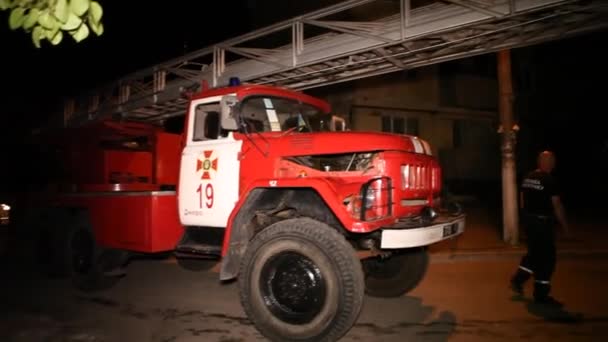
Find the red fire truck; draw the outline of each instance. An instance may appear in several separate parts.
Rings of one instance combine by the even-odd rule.
[[[58,142],[65,177],[61,183],[37,198],[36,210],[27,215],[39,236],[37,250],[50,271],[71,276],[77,287],[87,290],[103,289],[120,277],[130,256],[172,252],[179,258],[214,257],[221,259],[220,280],[238,279],[240,300],[248,317],[261,333],[272,340],[322,341],[339,339],[350,329],[358,317],[365,293],[375,296],[399,296],[413,289],[424,276],[428,261],[426,246],[463,233],[465,218],[462,212],[445,210],[439,201],[442,187],[441,171],[428,143],[418,137],[384,133],[347,131],[340,119],[330,114],[330,107],[325,101],[288,89],[255,85],[241,85],[204,90],[190,98],[182,130],[173,134],[153,124],[107,120],[65,131]]]

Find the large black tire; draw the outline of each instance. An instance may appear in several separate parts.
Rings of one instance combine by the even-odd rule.
[[[120,276],[109,275],[105,272],[119,270],[128,262],[129,254],[125,251],[101,248],[96,242],[90,224],[85,216],[78,215],[74,216],[68,215],[62,211],[58,210],[31,222],[31,229],[35,232],[34,251],[35,260],[41,272],[45,275],[52,277],[70,277],[76,288],[85,291],[96,291],[110,288],[119,281]]]
[[[399,297],[413,290],[421,281],[424,277],[429,263],[429,257],[426,249],[420,248],[412,248],[384,259],[377,257],[362,260],[365,277],[366,294],[375,297]]]
[[[278,222],[266,228],[252,239],[242,259],[239,276],[239,284],[241,303],[248,317],[263,335],[273,341],[335,341],[342,337],[355,323],[361,311],[364,294],[364,279],[360,261],[356,256],[355,251],[342,235],[328,225],[309,218],[297,218]]]
[[[114,286],[119,280],[121,276],[111,275],[106,275],[106,272],[116,268],[126,263],[128,256],[127,252],[118,250],[104,249],[98,246],[90,229],[76,225],[68,229],[65,239],[66,245],[65,262],[70,265],[70,276],[75,287],[81,291],[90,292],[105,290]]]

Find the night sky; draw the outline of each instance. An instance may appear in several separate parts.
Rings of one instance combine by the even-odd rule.
[[[105,33],[102,37],[91,36],[79,44],[72,43],[70,36],[58,46],[53,47],[45,42],[42,49],[35,49],[29,36],[23,31],[12,32],[8,28],[6,12],[0,13],[0,35],[3,47],[0,53],[0,66],[2,70],[2,94],[0,132],[2,146],[9,146],[10,154],[18,153],[17,139],[48,118],[48,111],[62,112],[62,98],[137,70],[246,32],[254,28],[313,9],[313,3],[303,4],[303,9],[281,6],[281,10],[270,14],[271,1],[261,1],[262,5],[254,5],[254,1],[215,1],[211,9],[206,1],[175,1],[163,3],[130,0],[126,1],[103,1]],[[520,108],[520,119],[524,144],[519,146],[523,151],[520,163],[529,165],[532,152],[544,148],[552,148],[558,152],[559,176],[566,180],[573,197],[604,194],[608,189],[605,178],[608,173],[608,136],[605,125],[600,124],[606,114],[605,73],[608,54],[604,51],[608,36],[605,32],[513,51],[514,63],[522,63],[534,73],[533,86],[518,98],[525,102]]]

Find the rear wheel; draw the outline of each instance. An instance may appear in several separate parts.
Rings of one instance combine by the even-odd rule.
[[[282,221],[269,226],[252,239],[242,260],[239,281],[241,302],[248,317],[262,334],[273,341],[335,341],[344,335],[354,324],[361,310],[364,293],[363,274],[360,263],[353,249],[337,231],[325,224],[308,218],[296,218]]]
[[[95,241],[91,231],[82,227],[74,227],[68,234],[68,252],[66,256],[70,265],[70,273],[74,286],[83,291],[98,291],[107,289],[115,285],[120,278],[120,275],[108,275],[110,271],[115,270],[123,266],[128,259],[128,253],[120,250],[104,249],[98,246]]]
[[[378,257],[365,259],[362,261],[365,274],[365,279],[366,293],[371,296],[378,297],[398,297],[403,295],[414,289],[425,276],[429,261],[429,257],[427,251],[422,248],[416,248],[407,250],[399,254],[393,255],[386,259],[382,259]]]

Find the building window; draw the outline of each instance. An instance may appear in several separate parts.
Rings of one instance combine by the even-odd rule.
[[[406,118],[398,116],[382,116],[382,131],[385,132],[400,134],[405,134],[417,136],[419,131],[418,118]]]

